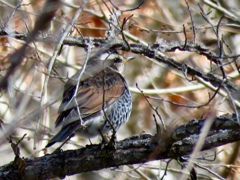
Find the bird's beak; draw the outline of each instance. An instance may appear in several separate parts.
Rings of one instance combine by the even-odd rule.
[[[130,56],[128,57],[124,57],[123,61],[124,65],[125,63],[130,61],[136,58],[134,56]]]

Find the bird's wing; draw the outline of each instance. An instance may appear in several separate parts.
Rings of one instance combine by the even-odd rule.
[[[106,71],[98,74],[94,77],[86,80],[80,83],[77,93],[75,93],[76,85],[70,86],[65,91],[63,95],[63,100],[60,106],[59,111],[59,116],[56,121],[56,126],[60,125],[64,119],[64,124],[66,124],[79,120],[79,116],[83,118],[95,113],[108,106],[120,97],[124,91],[125,85],[125,81],[121,75],[115,72],[110,71]],[[76,107],[78,107],[80,111],[80,115],[79,112]],[[76,94],[76,98],[74,98],[74,94]]]

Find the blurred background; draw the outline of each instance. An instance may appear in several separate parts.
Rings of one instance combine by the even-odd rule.
[[[57,145],[46,150],[44,148],[48,141],[58,130],[53,126],[58,114],[57,112],[63,91],[64,82],[80,68],[86,57],[86,52],[82,47],[64,45],[56,59],[50,74],[49,73],[49,60],[53,55],[57,42],[79,7],[83,3],[78,0],[65,0],[61,7],[57,10],[56,14],[49,27],[39,34],[43,40],[29,44],[23,61],[9,81],[9,86],[6,91],[0,93],[0,117],[3,122],[0,143],[1,165],[8,163],[14,159],[14,154],[6,137],[11,135],[12,139],[17,141],[27,134],[20,144],[21,156],[27,158],[39,156],[53,152]],[[119,21],[120,25],[125,18],[132,16],[125,25],[124,32],[128,43],[139,42],[151,45],[155,43],[177,42],[184,42],[186,37],[190,41],[194,41],[194,36],[197,43],[202,43],[211,51],[217,54],[221,54],[218,42],[220,38],[224,42],[223,47],[225,55],[236,56],[235,60],[231,58],[222,59],[223,68],[227,76],[236,86],[240,87],[239,69],[240,61],[237,57],[240,52],[238,45],[240,41],[240,5],[238,0],[218,1],[207,0],[169,1],[159,0],[145,1],[142,6],[136,9],[141,1],[137,0],[108,1],[104,2],[100,0],[90,0],[71,29],[69,36],[80,38],[85,37],[104,38],[109,26],[110,11],[116,6],[121,10],[134,9],[123,13]],[[126,64],[123,74],[132,92],[133,100],[133,110],[129,120],[117,133],[118,140],[144,133],[155,134],[156,128],[153,116],[156,112],[152,109],[144,96],[139,92],[138,87],[143,90],[152,106],[156,108],[167,128],[174,128],[194,119],[201,119],[211,112],[215,112],[217,116],[234,112],[227,99],[223,94],[218,93],[210,103],[204,105],[215,92],[208,84],[197,79],[191,81],[192,77],[186,78],[182,72],[168,67],[166,64],[156,63],[146,57],[128,52],[120,52],[125,56],[135,56],[134,60]],[[11,35],[17,32],[24,35],[34,28],[34,23],[40,14],[45,1],[39,0],[0,0],[0,18],[1,28],[8,32],[8,36],[0,36],[0,78],[4,76],[10,64],[8,60],[9,55],[24,44],[24,41],[18,40]],[[100,171],[78,174],[64,179],[159,179],[163,176],[167,161],[154,161],[145,164],[130,166],[123,166],[118,169],[105,169]],[[203,153],[211,160],[200,161],[196,158],[196,162],[227,179],[240,179],[239,172],[239,160],[238,143],[231,143]],[[205,73],[210,72],[221,79],[222,75],[221,69],[200,53],[177,50],[173,52],[166,52],[165,55]],[[63,150],[80,148],[91,142],[87,139],[75,136],[62,147]],[[167,175],[164,179],[175,179],[182,174],[181,167],[175,160],[169,164]],[[198,175],[204,179],[217,179],[214,175],[201,168],[197,168]],[[100,137],[90,140],[94,143],[101,143]],[[200,7],[202,8],[209,21],[203,18]],[[223,17],[217,33],[219,38],[216,35],[216,31],[219,21]],[[220,152],[213,162],[215,152]],[[47,77],[49,78],[47,85],[43,85]],[[195,36],[194,34],[191,17],[194,23]],[[162,125],[159,117],[157,116],[158,123]],[[236,94],[235,98],[239,100],[240,96]],[[184,34],[183,24],[185,28]],[[199,157],[203,157],[202,153]]]

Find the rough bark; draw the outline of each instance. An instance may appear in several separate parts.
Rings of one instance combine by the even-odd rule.
[[[126,139],[115,143],[115,146],[102,146],[101,144],[93,145],[89,145],[83,148],[77,150],[59,151],[52,154],[48,154],[42,157],[21,159],[23,163],[17,163],[16,158],[15,161],[1,167],[0,168],[0,179],[16,179],[14,180],[22,179],[28,180],[29,179],[47,179],[57,177],[63,177],[84,172],[93,171],[111,167],[117,167],[122,165],[126,165],[143,163],[154,160],[167,159],[178,159],[185,155],[189,155],[192,151],[197,141],[202,128],[206,119],[201,120],[193,120],[185,125],[179,127],[171,133],[156,133],[155,135],[143,134]],[[203,146],[202,151],[240,140],[240,127],[238,123],[236,123],[236,116],[227,114],[219,117],[216,117]]]

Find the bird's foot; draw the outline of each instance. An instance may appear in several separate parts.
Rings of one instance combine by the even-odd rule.
[[[111,136],[110,138],[109,135],[103,135],[102,138],[101,149],[115,150],[116,148],[116,136],[114,132]]]

